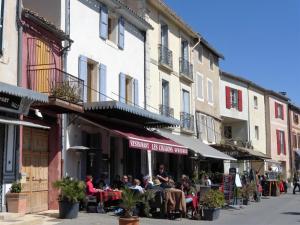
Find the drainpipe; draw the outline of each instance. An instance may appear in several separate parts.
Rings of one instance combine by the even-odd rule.
[[[18,86],[22,86],[22,55],[23,45],[22,41],[23,29],[21,20],[22,14],[22,0],[18,0],[17,3],[17,8],[16,15],[18,30],[18,45],[17,62],[18,63],[17,70],[17,84]]]

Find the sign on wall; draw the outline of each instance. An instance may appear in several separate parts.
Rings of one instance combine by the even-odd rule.
[[[27,114],[29,110],[32,100],[27,99],[29,98],[24,98],[17,96],[12,95],[5,93],[1,93],[0,91],[0,110],[3,111],[19,114],[24,113],[22,114]]]

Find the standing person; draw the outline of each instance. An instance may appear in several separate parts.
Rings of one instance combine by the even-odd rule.
[[[212,183],[208,175],[205,175],[204,182],[205,185],[207,186],[211,186],[212,184]]]
[[[165,167],[162,163],[159,167],[158,174],[156,176],[162,184],[161,185],[163,188],[166,187],[169,180],[167,172],[165,171]]]
[[[294,185],[293,194],[296,194],[296,188],[298,187],[299,192],[300,190],[300,178],[298,172],[295,172],[293,180]]]

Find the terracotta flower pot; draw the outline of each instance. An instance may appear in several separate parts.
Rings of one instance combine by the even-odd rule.
[[[119,225],[139,225],[139,217],[122,218],[120,216],[119,221]]]
[[[23,193],[8,193],[6,194],[7,208],[8,212],[15,213],[25,214],[26,213],[27,201],[27,194]]]

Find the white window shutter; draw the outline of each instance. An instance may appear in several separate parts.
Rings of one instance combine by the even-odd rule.
[[[126,103],[126,78],[125,74],[121,73],[119,75],[119,101],[123,103]]]
[[[87,65],[87,57],[81,55],[79,58],[78,66],[78,70],[79,78],[83,80],[84,81],[84,85],[83,90],[80,91],[81,94],[83,91],[83,101],[86,102],[87,100],[87,88],[88,90],[87,83],[88,68]]]
[[[139,95],[138,90],[139,92],[138,84],[138,80],[136,79],[135,78],[133,82],[134,92],[134,97],[133,101],[134,99],[133,103],[134,101],[134,106],[139,106]]]

